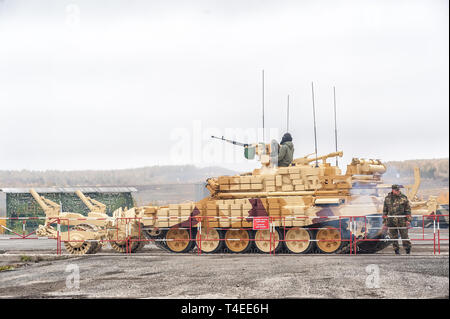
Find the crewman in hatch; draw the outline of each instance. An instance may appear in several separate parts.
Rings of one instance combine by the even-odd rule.
[[[286,167],[290,165],[293,160],[294,150],[294,146],[292,142],[292,137],[290,133],[285,133],[282,138],[280,145],[278,156],[278,167]]]

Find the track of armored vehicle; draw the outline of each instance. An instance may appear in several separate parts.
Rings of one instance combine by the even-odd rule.
[[[178,247],[175,245],[169,245],[166,237],[168,230],[163,230],[157,235],[152,234],[148,231],[143,232],[146,239],[151,241],[159,248],[163,250],[175,253],[186,253],[199,250],[203,253],[211,254],[232,253],[230,254],[243,253],[265,253],[288,254],[335,253],[347,253],[356,248],[358,253],[374,253],[387,247],[390,243],[381,232],[377,235],[371,234],[369,238],[373,240],[369,242],[365,241],[358,242],[356,236],[352,235],[347,231],[344,236],[335,235],[332,223],[324,224],[311,225],[311,228],[307,229],[301,227],[281,228],[275,227],[279,240],[273,240],[271,244],[267,244],[263,241],[255,242],[256,230],[230,229],[217,229],[209,231],[209,237],[200,242],[197,236],[197,229],[192,229],[191,233],[196,240],[184,240]],[[319,237],[316,237],[319,230],[328,227],[333,228],[333,234],[327,234],[331,230],[323,230],[319,233]],[[328,241],[334,233],[335,237],[333,241]],[[355,244],[356,239],[356,246],[350,247],[351,243]],[[234,242],[228,239],[231,237],[234,238]],[[227,233],[232,234],[227,237]]]

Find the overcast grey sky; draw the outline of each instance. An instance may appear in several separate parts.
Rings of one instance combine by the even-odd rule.
[[[278,140],[286,129],[285,119],[287,93],[292,97],[290,127],[298,157],[314,151],[311,96],[311,81],[315,85],[318,149],[320,154],[334,151],[333,84],[337,92],[339,148],[344,150],[345,157],[341,163],[350,161],[352,157],[378,158],[389,160],[448,157],[449,149],[449,75],[448,0],[268,1],[235,0],[205,1],[45,0],[41,1],[0,0],[0,169],[107,169],[185,163],[202,165],[218,165],[236,169],[250,169],[258,165],[240,161],[241,149],[208,139],[211,132],[224,136],[226,128],[255,129],[261,126],[261,69],[266,71],[266,143],[270,127]],[[207,156],[209,146],[212,150],[220,145],[219,156]],[[186,143],[185,152],[178,158],[180,142]],[[239,161],[227,158],[222,153],[233,153]],[[179,133],[188,134],[180,140]]]

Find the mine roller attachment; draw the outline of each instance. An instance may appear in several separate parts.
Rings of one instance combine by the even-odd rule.
[[[225,238],[225,245],[231,253],[245,253],[251,250],[253,246],[252,242],[253,236],[252,231],[247,230],[243,229],[228,229],[225,233],[224,240]]]
[[[69,237],[64,242],[65,249],[71,254],[81,255],[88,254],[94,254],[98,252],[102,248],[102,244],[96,240],[86,240],[86,236],[83,236],[83,232],[92,231],[97,230],[93,226],[86,224],[81,224],[73,227],[69,232]]]
[[[195,244],[190,235],[194,233],[194,230],[190,230],[185,228],[181,228],[173,227],[165,232],[165,238],[166,244],[168,248],[171,252],[180,253],[187,253],[192,249]]]
[[[292,253],[299,254],[304,254],[310,252],[314,247],[313,235],[310,230],[298,227],[294,227],[286,231],[285,238],[285,244],[288,251]]]
[[[208,228],[197,232],[196,239],[196,244],[198,248],[203,253],[213,253],[217,252],[221,250],[223,246],[223,236],[224,238],[223,232],[214,228]]]
[[[323,227],[316,232],[316,243],[317,247],[321,253],[329,254],[337,252],[341,248],[342,244],[340,230],[328,225]]]
[[[257,230],[254,235],[255,241],[255,245],[257,249],[260,253],[265,253],[278,252],[282,247],[282,242],[279,240],[282,239],[282,234],[276,227],[274,233],[269,230]]]
[[[143,241],[138,237],[133,237],[128,239],[116,241],[111,241],[110,244],[113,249],[118,252],[123,253],[129,252],[134,253],[140,250],[145,246],[145,242]]]

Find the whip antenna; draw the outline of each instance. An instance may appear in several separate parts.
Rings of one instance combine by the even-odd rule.
[[[312,98],[313,114],[314,126],[314,130],[315,148],[315,154],[316,160],[315,158],[316,166],[314,167],[318,167],[317,150],[317,142],[316,127],[315,110],[314,92],[314,89],[313,82],[311,83],[312,89]]]
[[[286,132],[289,132],[289,108],[290,104],[289,106],[290,98],[289,100],[290,96],[288,94],[287,97],[287,128]]]
[[[265,140],[265,129],[264,112],[264,70],[262,70],[262,119],[263,137],[263,143]]]
[[[336,112],[336,97],[335,88],[333,85],[333,89],[334,105],[334,113],[335,131],[335,151],[338,152],[337,139],[337,129]],[[336,166],[338,166],[338,158],[336,155]]]

